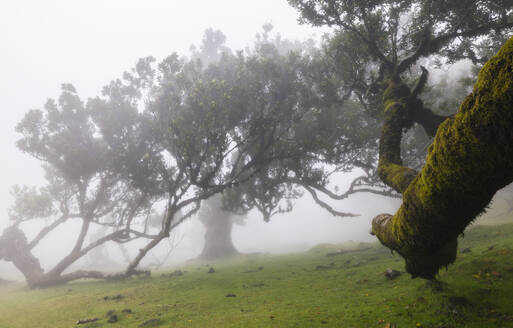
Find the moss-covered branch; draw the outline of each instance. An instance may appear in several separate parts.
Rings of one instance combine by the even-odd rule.
[[[434,277],[440,268],[453,262],[456,255],[456,239],[473,219],[482,212],[497,190],[513,181],[513,37],[502,48],[497,55],[487,62],[480,73],[473,91],[465,100],[456,115],[444,121],[440,126],[433,142],[428,151],[427,161],[420,173],[416,175],[403,193],[403,204],[395,215],[382,214],[374,218],[372,231],[384,245],[396,251],[405,258],[407,269],[412,275],[430,279]],[[389,165],[383,169],[385,177],[391,176],[402,189],[400,177],[395,177],[394,172],[398,170],[390,164],[400,165],[391,161],[390,153],[384,153],[389,156],[379,161]],[[387,110],[400,107],[395,99],[395,103],[385,103]],[[393,98],[385,96],[385,102]],[[384,147],[391,147],[388,142]]]
[[[400,193],[404,192],[417,173],[415,170],[403,166],[401,156],[401,141],[403,130],[409,128],[413,123],[410,119],[408,113],[408,108],[409,98],[411,94],[409,88],[400,81],[393,79],[387,81],[388,86],[384,93],[384,123],[380,140],[378,174],[384,183]]]

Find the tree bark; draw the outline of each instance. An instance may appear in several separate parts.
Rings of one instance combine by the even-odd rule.
[[[0,238],[0,258],[13,263],[22,273],[24,275],[28,285],[32,287],[44,277],[44,271],[41,266],[39,260],[32,255],[30,247],[25,234],[15,225],[4,230],[3,234]]]
[[[209,260],[213,260],[238,254],[238,252],[234,246],[231,235],[233,227],[233,219],[229,213],[225,212],[226,215],[223,215],[203,222],[206,228],[205,239],[205,243],[202,251],[199,257],[200,259]],[[219,213],[223,214],[224,210]]]
[[[385,123],[380,148],[379,173],[384,182],[403,194],[403,203],[395,215],[383,214],[373,218],[372,231],[383,244],[405,258],[407,271],[414,277],[433,279],[441,267],[451,264],[456,259],[457,238],[464,230],[485,208],[497,191],[513,181],[513,37],[502,48],[497,55],[488,61],[481,71],[472,93],[465,99],[456,115],[445,120],[438,129],[433,144],[429,147],[426,164],[418,174],[408,168],[403,167],[398,152],[400,145],[400,133],[408,125],[407,118],[409,89],[396,81],[390,81],[383,98],[385,105]]]

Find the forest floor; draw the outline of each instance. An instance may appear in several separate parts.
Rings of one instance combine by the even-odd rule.
[[[513,327],[513,224],[496,226],[477,226],[468,230],[460,242],[458,258],[455,264],[439,274],[440,285],[427,284],[424,280],[412,279],[405,273],[393,280],[388,280],[383,273],[389,268],[403,272],[403,260],[378,244],[320,245],[305,253],[278,256],[262,254],[247,255],[219,263],[194,263],[146,278],[136,278],[119,282],[84,281],[53,288],[32,291],[20,284],[0,287],[0,328],[117,327],[377,327],[423,327],[442,328],[465,327]],[[183,275],[165,275],[181,269]],[[98,319],[94,322],[77,324],[88,319]],[[207,273],[212,266],[216,273]]]

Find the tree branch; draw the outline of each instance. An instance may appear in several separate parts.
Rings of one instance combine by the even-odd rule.
[[[103,244],[108,241],[114,240],[116,238],[121,237],[125,235],[125,230],[118,230],[101,238],[90,244],[86,247],[79,249],[74,250],[67,256],[60,261],[52,270],[47,273],[48,276],[57,277],[67,268],[73,263],[86,254],[91,250]]]
[[[48,226],[44,227],[38,234],[29,244],[29,249],[33,249],[45,236],[56,228],[61,224],[65,222],[71,217],[67,215],[63,215],[58,219]]]
[[[513,28],[513,22],[499,23],[494,22],[486,25],[482,25],[472,29],[459,32],[457,31],[441,35],[433,39],[430,31],[426,29],[425,36],[416,51],[409,57],[405,58],[398,66],[396,74],[401,74],[417,62],[419,58],[428,56],[437,52],[444,46],[456,38],[461,37],[468,38],[483,35],[494,29],[498,30],[510,28]]]
[[[306,189],[311,195],[315,202],[330,213],[335,216],[344,217],[356,217],[361,215],[351,213],[341,212],[334,209],[328,204],[321,200],[319,198],[317,194],[314,189],[309,187],[305,185],[301,186]]]

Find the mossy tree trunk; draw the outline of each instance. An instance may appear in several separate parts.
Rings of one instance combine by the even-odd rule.
[[[425,127],[428,134],[437,124],[438,118],[417,108],[419,104],[415,96],[398,78],[388,79],[388,87],[384,94],[385,118],[380,147],[379,173],[384,182],[403,194],[403,203],[395,215],[383,214],[373,219],[372,231],[385,246],[397,252],[405,258],[407,271],[414,277],[433,279],[440,268],[454,262],[456,256],[457,238],[477,215],[481,213],[497,191],[513,181],[513,37],[502,48],[497,55],[487,62],[481,71],[472,93],[465,99],[456,115],[446,119],[437,129],[433,144],[429,148],[425,166],[418,173],[402,165],[400,154],[401,133],[417,120]]]

